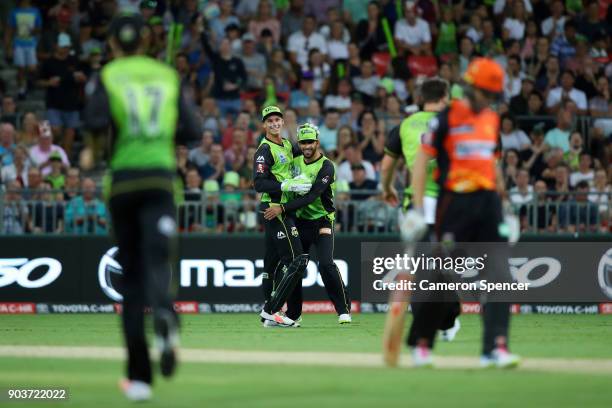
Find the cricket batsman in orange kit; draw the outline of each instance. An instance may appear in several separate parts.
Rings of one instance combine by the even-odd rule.
[[[444,110],[430,121],[428,132],[423,136],[421,149],[417,155],[412,175],[413,207],[402,218],[400,228],[404,237],[408,235],[414,240],[421,239],[427,228],[423,213],[423,202],[427,162],[435,157],[439,170],[437,179],[440,189],[435,222],[435,237],[438,242],[507,242],[501,196],[506,192],[498,162],[500,157],[499,114],[492,108],[503,92],[504,72],[500,65],[491,59],[477,58],[471,62],[464,76],[464,99],[454,101]],[[481,365],[485,367],[513,367],[519,364],[519,357],[508,351],[508,334],[510,318],[510,305],[506,302],[485,302],[481,306],[484,326]],[[447,314],[433,302],[426,302],[421,311],[425,316],[416,336],[410,336],[409,346],[413,348],[413,358],[416,366],[432,365],[432,348],[440,321]],[[508,262],[498,262],[486,268],[487,279],[499,282],[512,281]],[[391,313],[388,318],[384,344],[385,361],[391,365],[397,364],[398,344],[389,337],[388,328],[396,313]]]

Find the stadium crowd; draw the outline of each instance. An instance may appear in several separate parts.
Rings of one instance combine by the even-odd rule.
[[[379,1],[357,0],[74,0],[46,1],[3,1],[0,7],[4,40],[1,76],[0,147],[3,233],[19,234],[29,232],[106,233],[108,216],[100,192],[108,151],[107,136],[83,133],[79,123],[88,85],[111,56],[105,34],[112,17],[121,12],[140,12],[147,23],[145,46],[147,55],[173,63],[192,99],[199,107],[204,130],[201,140],[176,148],[177,171],[181,185],[177,190],[183,229],[193,231],[257,230],[254,196],[250,193],[255,149],[262,135],[258,114],[263,105],[274,103],[284,107],[285,137],[295,142],[297,125],[307,121],[319,126],[321,147],[337,164],[339,209],[354,218],[355,207],[343,207],[342,202],[354,201],[375,220],[363,227],[349,221],[345,228],[369,231],[387,211],[376,195],[386,134],[419,106],[418,86],[423,77],[437,75],[450,82],[453,98],[461,97],[460,78],[472,58],[481,55],[496,59],[507,71],[500,111],[504,177],[525,231],[610,231],[612,180],[612,101],[610,97],[612,8],[607,0],[457,0]]]

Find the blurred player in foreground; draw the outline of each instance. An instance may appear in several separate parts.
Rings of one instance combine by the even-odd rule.
[[[411,174],[417,154],[421,147],[421,141],[423,136],[428,130],[429,121],[447,107],[449,96],[449,87],[446,81],[436,78],[424,80],[420,88],[420,93],[423,103],[423,110],[415,113],[404,119],[400,125],[391,130],[386,142],[381,172],[382,177],[383,195],[386,202],[393,206],[397,206],[399,202],[398,194],[393,185],[396,167],[399,158],[403,157],[409,174]],[[428,360],[423,360],[416,353],[416,339],[421,338],[423,332],[429,339],[437,330],[441,330],[441,339],[447,341],[452,341],[460,327],[457,317],[460,312],[460,305],[458,300],[451,302],[440,302],[433,307],[445,308],[445,318],[440,321],[440,327],[431,326],[433,322],[427,315],[428,308],[420,302],[411,302],[413,319],[408,340],[409,346],[413,348],[413,361],[418,365],[426,365],[430,363],[430,355],[426,356]],[[435,220],[436,205],[439,189],[434,177],[437,167],[435,159],[431,159],[427,164],[427,173],[425,191],[423,200],[425,220],[428,226],[428,234],[432,234]],[[408,185],[404,192],[402,210],[406,211],[412,207],[412,187]]]
[[[178,335],[178,319],[173,307],[170,291],[171,273],[171,250],[176,231],[173,180],[175,169],[175,139],[194,140],[200,136],[199,123],[181,93],[179,76],[174,69],[142,54],[142,36],[144,23],[139,15],[122,15],[112,21],[110,43],[115,59],[103,68],[97,82],[88,86],[89,99],[85,112],[85,125],[96,132],[112,128],[111,188],[109,202],[115,236],[119,249],[119,262],[123,268],[123,306],[122,319],[128,355],[127,378],[119,384],[128,399],[141,401],[151,399],[152,372],[144,327],[144,306],[151,306],[162,375],[168,377],[175,372]]]
[[[262,285],[264,291],[265,303],[260,315],[264,327],[296,327],[300,324],[279,311],[290,296],[298,296],[294,290],[303,277],[309,259],[308,254],[304,254],[293,215],[284,213],[270,219],[264,218],[265,240],[264,271]],[[261,193],[260,213],[264,213],[268,208],[283,205],[289,200],[289,193],[307,194],[313,184],[304,177],[292,178],[293,157],[302,154],[290,141],[281,137],[281,131],[284,124],[282,111],[277,106],[268,106],[262,110],[262,118],[265,134],[255,154],[254,167],[254,185],[257,192]]]
[[[495,61],[484,58],[478,58],[471,62],[464,76],[465,86],[465,100],[454,100],[450,106],[430,121],[429,127],[415,161],[412,181],[413,193],[413,209],[409,210],[403,218],[401,229],[411,239],[416,240],[423,236],[427,228],[424,212],[424,201],[427,167],[430,160],[436,157],[439,168],[438,183],[441,189],[436,212],[435,230],[438,241],[451,242],[504,242],[508,239],[499,232],[505,231],[501,197],[505,189],[498,164],[500,147],[499,132],[499,115],[491,109],[503,91],[504,71]],[[485,367],[515,367],[519,362],[519,357],[508,352],[508,333],[510,317],[509,303],[503,302],[487,301],[483,298],[483,340],[481,365]],[[507,262],[501,259],[494,264],[489,261],[486,271],[488,280],[500,282],[512,280]],[[425,361],[431,361],[431,352],[435,331],[430,331],[429,335],[416,339],[417,354]],[[431,310],[424,310],[434,326],[445,317],[440,308],[432,307],[436,303],[428,302],[421,305]]]
[[[304,176],[312,183],[312,187],[308,193],[278,206],[269,207],[264,214],[265,220],[271,220],[284,214],[296,212],[296,224],[304,252],[309,254],[310,246],[315,246],[319,264],[319,269],[328,295],[333,304],[338,315],[339,324],[346,324],[351,323],[349,296],[339,271],[333,260],[335,207],[334,208],[335,168],[333,162],[323,155],[319,149],[319,130],[313,125],[306,123],[298,128],[297,138],[302,155],[294,158],[294,172]],[[288,298],[287,307],[287,316],[295,321],[301,316],[302,308],[302,291],[301,280],[296,284],[295,295]]]

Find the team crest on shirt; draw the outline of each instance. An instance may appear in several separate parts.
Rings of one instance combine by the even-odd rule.
[[[278,157],[279,163],[282,164],[288,163],[288,159],[284,154],[280,153],[279,152]]]
[[[291,228],[291,235],[294,237],[298,237],[298,231],[296,227],[294,226],[292,227]]]
[[[322,180],[323,183],[326,184],[329,182],[329,176],[325,176]]]
[[[265,168],[264,164],[260,163],[258,165],[257,163],[256,172],[259,173],[263,173],[265,172]]]

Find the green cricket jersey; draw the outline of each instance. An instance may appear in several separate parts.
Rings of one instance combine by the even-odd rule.
[[[332,222],[335,218],[334,196],[335,186],[335,167],[332,161],[322,155],[318,159],[310,163],[306,163],[303,156],[296,157],[294,160],[294,172],[295,176],[304,175],[312,182],[311,190],[306,194],[302,196],[298,196],[284,205],[286,211],[291,211],[296,210],[296,214],[298,218],[310,220],[316,220],[325,217]]]
[[[385,146],[385,153],[395,158],[403,156],[407,167],[412,173],[416,156],[421,146],[422,136],[429,131],[428,125],[431,119],[437,115],[437,112],[417,112],[402,121],[400,125],[391,130]],[[427,167],[427,174],[425,190],[425,195],[432,197],[438,197],[439,187],[434,178],[434,174],[437,168],[436,160],[429,160]],[[411,186],[407,186],[404,193],[404,207],[408,206],[412,191]]]
[[[281,192],[281,184],[285,179],[289,179],[293,177],[292,171],[294,156],[302,153],[293,147],[290,141],[286,139],[282,139],[282,145],[276,143],[266,138],[263,138],[255,154],[254,167],[254,183],[256,191],[262,193],[261,202],[264,203],[270,202],[282,204],[286,203],[289,198],[288,193]]]
[[[107,93],[109,106],[116,132],[113,154],[110,165],[112,171],[134,169],[165,169],[173,171],[175,167],[174,141],[179,109],[180,82],[176,71],[167,65],[145,56],[133,56],[115,60],[105,65],[101,72],[101,81]]]

